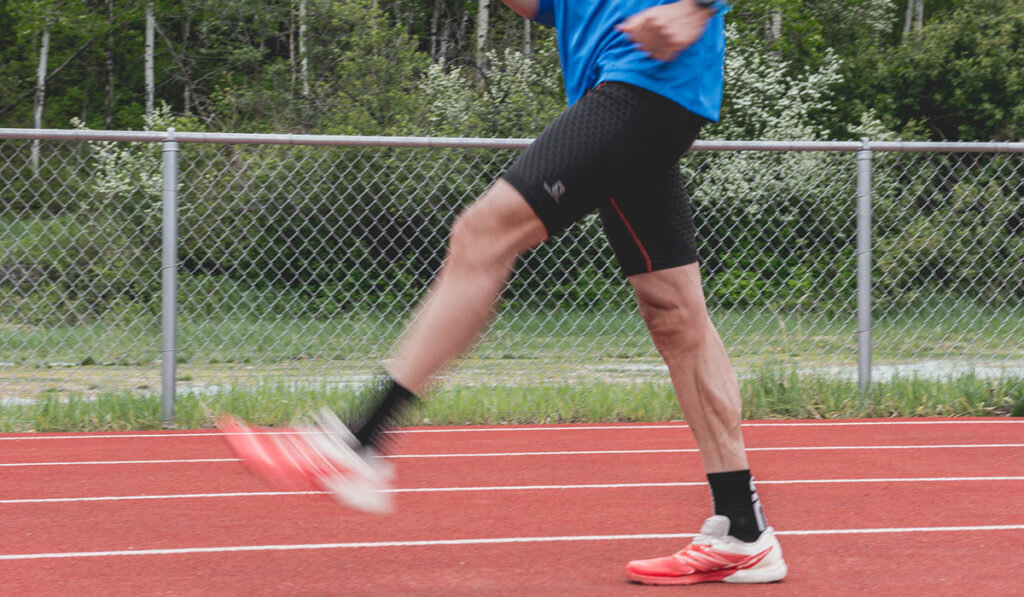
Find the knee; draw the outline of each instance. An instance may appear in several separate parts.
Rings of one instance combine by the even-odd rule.
[[[466,208],[457,216],[450,231],[448,260],[452,265],[476,269],[502,265],[516,257],[514,251],[504,249],[501,237],[500,227],[485,211],[475,204]]]
[[[703,302],[690,300],[683,294],[636,292],[639,309],[655,346],[662,355],[686,353],[697,351],[703,346],[708,336],[707,332],[710,323]]]

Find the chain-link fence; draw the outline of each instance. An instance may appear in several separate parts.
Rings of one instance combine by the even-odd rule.
[[[448,226],[455,214],[506,169],[527,141],[406,139],[179,134],[171,144],[164,133],[47,131],[0,130],[0,373],[3,399],[161,391],[161,371],[179,392],[216,392],[268,384],[312,389],[359,385],[380,367],[424,288],[441,265]],[[955,369],[1024,373],[1024,144],[702,143],[682,161],[695,207],[706,290],[713,317],[741,376],[775,365],[848,378],[857,376],[858,342],[872,334],[874,376],[946,374]],[[651,344],[596,219],[591,217],[521,260],[487,337],[444,376],[448,385],[502,385],[527,393],[537,385],[571,383],[667,383],[667,373]],[[864,231],[858,250],[858,195],[862,201],[861,222],[870,222],[872,323],[858,299],[858,262],[867,263]],[[171,331],[160,320],[167,268],[178,285]],[[170,192],[177,204],[171,232],[176,259],[164,263],[165,200]],[[163,186],[167,152],[177,161],[177,186]]]

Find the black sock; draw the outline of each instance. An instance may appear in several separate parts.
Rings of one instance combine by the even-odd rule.
[[[363,414],[352,428],[355,438],[365,447],[378,447],[383,431],[394,422],[401,412],[418,400],[410,391],[399,384],[391,376],[385,375],[374,387],[363,405]]]
[[[766,528],[757,493],[749,470],[734,471],[708,474],[707,476],[711,489],[715,514],[727,516],[730,520],[730,535],[745,542],[755,541]]]

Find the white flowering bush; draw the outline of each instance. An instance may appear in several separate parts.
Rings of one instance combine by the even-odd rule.
[[[52,232],[42,250],[31,252],[31,267],[49,273],[22,301],[26,304],[62,296],[62,302],[45,313],[46,322],[79,321],[103,313],[135,312],[149,307],[158,295],[160,254],[161,190],[160,144],[93,141],[85,143],[88,151],[82,166],[65,172],[61,180],[65,186],[65,200],[50,210],[55,217],[41,217],[40,224]],[[178,123],[164,104],[146,122],[146,130],[163,130]],[[83,122],[76,119],[71,122],[78,130],[87,130]],[[27,318],[39,317],[42,311],[33,310]]]
[[[696,156],[684,162],[685,173],[696,184],[693,194],[711,301],[726,306],[743,306],[771,302],[771,308],[831,307],[832,296],[849,296],[845,293],[822,292],[822,286],[851,284],[845,259],[854,233],[853,221],[855,161],[849,156],[812,152],[718,152]],[[726,93],[722,121],[709,127],[702,137],[735,140],[823,140],[827,134],[824,117],[834,111],[834,88],[842,81],[838,56],[827,50],[819,67],[793,75],[791,66],[780,55],[756,45],[731,44],[726,56]],[[730,42],[737,41],[734,28],[727,31]]]
[[[565,102],[553,37],[549,35],[542,38],[533,56],[512,48],[487,51],[484,67],[454,66],[436,62],[429,66],[420,86],[429,106],[426,118],[426,134],[453,136],[514,137],[531,137],[536,135],[564,109]]]
[[[91,160],[87,176],[87,187],[107,205],[131,201],[142,207],[142,211],[151,213],[159,210],[162,184],[161,165],[161,147],[156,143],[130,143],[110,141],[88,141]],[[176,124],[176,119],[171,115],[170,107],[162,101],[151,115],[145,117],[144,131],[165,131]],[[71,118],[71,125],[78,130],[90,130],[79,118]],[[96,209],[101,205],[84,204],[84,209]],[[113,207],[124,208],[120,204]]]

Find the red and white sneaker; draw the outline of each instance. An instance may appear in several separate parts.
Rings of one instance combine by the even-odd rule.
[[[325,491],[341,503],[357,509],[375,513],[389,513],[394,509],[389,491],[393,474],[389,465],[370,451],[359,448],[358,443],[346,426],[326,407],[315,416],[312,424],[289,428],[251,428],[228,414],[218,419],[218,426],[230,448],[243,462],[252,473],[277,489],[289,491]]]
[[[780,545],[771,527],[765,530],[755,542],[746,543],[728,535],[730,521],[726,516],[716,515],[707,519],[703,524],[700,532],[686,548],[671,556],[629,562],[626,569],[628,577],[633,581],[652,585],[686,585],[704,582],[765,583],[782,580],[787,572]]]

